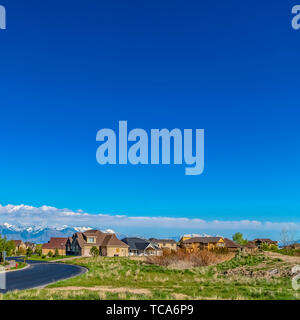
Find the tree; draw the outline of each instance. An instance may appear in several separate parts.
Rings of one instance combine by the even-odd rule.
[[[37,244],[35,248],[35,254],[37,254],[39,256],[43,255],[42,254],[42,244]]]
[[[233,241],[234,241],[241,245],[244,245],[248,243],[248,240],[243,238],[243,234],[239,232],[235,233],[232,237]]]
[[[57,248],[55,250],[54,257],[55,257],[59,256],[59,252]]]
[[[11,241],[7,241],[6,246],[6,251],[8,256],[9,256],[13,255],[16,249],[16,247],[14,241],[10,240]]]
[[[6,237],[2,238],[0,234],[0,252],[6,251],[7,256],[12,256],[10,255],[14,254],[16,248],[15,245],[14,241],[8,241]]]
[[[51,257],[49,258],[53,257],[53,252],[50,250],[48,253],[48,257]]]
[[[33,251],[31,247],[28,247],[26,251],[26,256],[28,257],[32,256],[33,252]]]
[[[296,242],[295,241],[296,230],[286,228],[282,230],[280,234],[280,241],[283,246],[287,246],[292,244]]]
[[[95,246],[93,246],[90,251],[91,255],[95,258],[95,257],[99,256],[99,249]]]

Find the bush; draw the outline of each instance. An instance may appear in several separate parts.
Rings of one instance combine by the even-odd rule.
[[[37,256],[42,256],[42,245],[41,244],[37,244],[35,250],[35,254],[39,255]]]
[[[198,252],[188,253],[183,249],[179,249],[176,251],[163,251],[163,255],[159,256],[148,256],[145,261],[151,264],[156,264],[162,266],[167,266],[177,268],[189,268],[193,267],[206,266],[217,263],[222,261],[227,254],[223,253],[205,250],[199,250]]]
[[[28,249],[27,247],[26,254],[27,258],[28,257],[32,256],[33,252],[32,248],[30,246]]]
[[[59,256],[59,252],[57,248],[55,250],[54,257],[58,257]]]
[[[95,257],[99,256],[99,249],[95,246],[93,246],[90,251],[91,255],[95,258]]]
[[[51,257],[49,258],[53,257],[53,252],[50,250],[48,253],[48,257]]]

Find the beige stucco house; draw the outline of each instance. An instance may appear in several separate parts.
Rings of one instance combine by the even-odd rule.
[[[42,253],[43,255],[47,255],[51,250],[52,254],[55,254],[55,252],[58,252],[59,255],[64,256],[66,255],[66,245],[68,238],[54,237],[52,237],[49,242],[42,245]]]
[[[149,240],[152,242],[156,243],[160,249],[163,249],[172,251],[176,251],[177,249],[177,245],[175,240],[168,239],[164,239],[150,238]]]
[[[213,250],[219,248],[224,248],[226,247],[224,239],[221,237],[195,237],[182,241],[181,246],[184,249],[189,253],[196,252],[203,249],[209,250]]]
[[[128,245],[118,239],[115,234],[104,233],[98,230],[90,230],[85,232],[78,232],[68,239],[66,246],[67,254],[73,255],[86,256],[86,257],[91,256],[90,250],[93,246],[99,249],[99,255],[102,256],[114,257],[115,256],[128,256]]]

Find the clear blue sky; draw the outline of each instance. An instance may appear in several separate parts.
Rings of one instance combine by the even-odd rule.
[[[0,0],[7,10],[7,31],[0,31],[0,176],[1,180],[0,199],[2,205],[22,203],[35,206],[48,205],[60,208],[81,209],[91,213],[126,214],[130,216],[161,216],[227,220],[234,219],[254,219],[262,221],[299,221],[300,161],[299,143],[300,133],[300,83],[299,72],[300,32],[291,28],[291,9],[295,1],[262,0],[201,1],[181,0],[122,1],[33,0],[23,1]],[[127,120],[130,128],[205,128],[205,170],[202,176],[184,176],[184,167],[170,166],[100,166],[95,159],[97,144],[95,140],[97,131],[102,128],[117,128],[118,120]]]

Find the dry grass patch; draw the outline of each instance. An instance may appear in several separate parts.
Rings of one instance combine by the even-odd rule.
[[[85,290],[106,293],[108,292],[113,293],[126,294],[124,293],[139,294],[147,295],[151,294],[151,291],[147,289],[129,288],[124,287],[116,288],[101,286],[91,287],[71,286],[67,286],[69,287],[64,287],[54,288],[48,289],[49,291],[54,293],[68,291],[80,291]]]
[[[187,253],[185,250],[179,249],[176,252],[164,251],[162,256],[151,256],[147,257],[145,261],[150,264],[154,264],[175,269],[187,269],[195,267],[201,267],[208,266],[216,264],[232,259],[235,255],[232,253],[221,253],[212,251],[202,250],[192,253]]]

